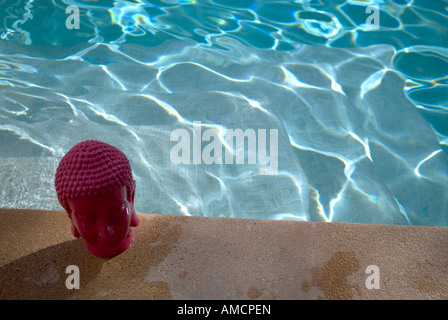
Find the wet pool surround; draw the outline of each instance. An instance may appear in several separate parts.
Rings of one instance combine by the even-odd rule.
[[[121,255],[107,259],[98,258],[87,252],[81,239],[75,239],[71,233],[68,219],[64,211],[51,211],[0,209],[0,299],[236,299],[448,299],[448,227],[438,227],[284,221],[139,214],[141,223],[135,230],[135,240],[131,247]],[[66,286],[66,267],[74,264],[80,269],[80,288],[69,290]],[[372,264],[379,272],[379,288],[367,289]]]

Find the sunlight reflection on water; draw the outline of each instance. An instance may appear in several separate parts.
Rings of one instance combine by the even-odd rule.
[[[96,139],[113,144],[129,156],[137,183],[136,208],[139,213],[147,213],[297,220],[429,225],[448,225],[448,185],[447,130],[448,64],[446,11],[431,1],[373,2],[348,1],[342,2],[287,1],[283,2],[223,1],[53,1],[53,5],[36,0],[22,1],[15,5],[1,4],[0,29],[0,141],[1,207],[60,209],[53,185],[55,169],[61,157],[78,141]],[[208,128],[219,128],[222,140],[226,129],[278,129],[278,172],[274,175],[260,175],[260,164],[173,164],[170,157],[172,131],[180,127],[192,133],[194,121],[200,121],[202,132]],[[65,29],[65,7],[72,4],[80,6],[81,26],[79,30]],[[380,6],[380,28],[372,31],[365,26],[367,5]]]

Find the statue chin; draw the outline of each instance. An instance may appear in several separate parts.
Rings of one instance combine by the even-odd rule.
[[[128,249],[131,245],[134,239],[134,232],[132,228],[131,228],[126,238],[120,243],[116,246],[112,246],[111,244],[106,242],[102,243],[98,243],[94,245],[89,243],[85,241],[85,245],[88,251],[93,255],[102,258],[108,258],[119,255]]]

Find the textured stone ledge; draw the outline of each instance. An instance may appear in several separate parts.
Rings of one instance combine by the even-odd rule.
[[[141,223],[135,230],[135,240],[132,246],[121,255],[108,259],[95,258],[85,250],[82,240],[71,236],[69,221],[64,212],[0,209],[0,299],[448,299],[448,228],[430,227],[303,222],[173,216],[163,215],[139,215]],[[70,265],[77,265],[80,271],[80,289],[68,290],[65,284],[68,275],[65,268]],[[368,289],[365,284],[369,276],[365,270],[372,265],[378,266],[380,289]]]

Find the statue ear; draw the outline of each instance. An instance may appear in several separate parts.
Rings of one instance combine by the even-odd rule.
[[[137,227],[139,225],[140,221],[137,215],[134,210],[133,210],[131,222],[131,227]]]
[[[129,204],[131,211],[131,220],[130,225],[131,227],[135,227],[139,225],[140,221],[137,214],[136,213],[134,208],[134,204],[133,203],[129,203]]]
[[[73,234],[75,238],[80,238],[81,236],[81,235],[79,231],[75,225],[72,219],[71,222],[71,229]]]
[[[131,194],[131,199],[127,201],[131,211],[131,220],[130,225],[131,227],[135,227],[139,225],[140,222],[138,217],[135,211],[134,207],[134,203],[136,186],[136,182],[137,181],[133,180],[133,190]]]
[[[71,223],[71,230],[75,238],[80,238],[81,236],[81,235],[75,224],[73,220],[72,211],[67,211],[66,211]],[[69,209],[71,210],[71,208]]]
[[[133,180],[133,190],[131,194],[131,202],[134,203],[135,194],[136,186],[136,182],[137,181]]]

